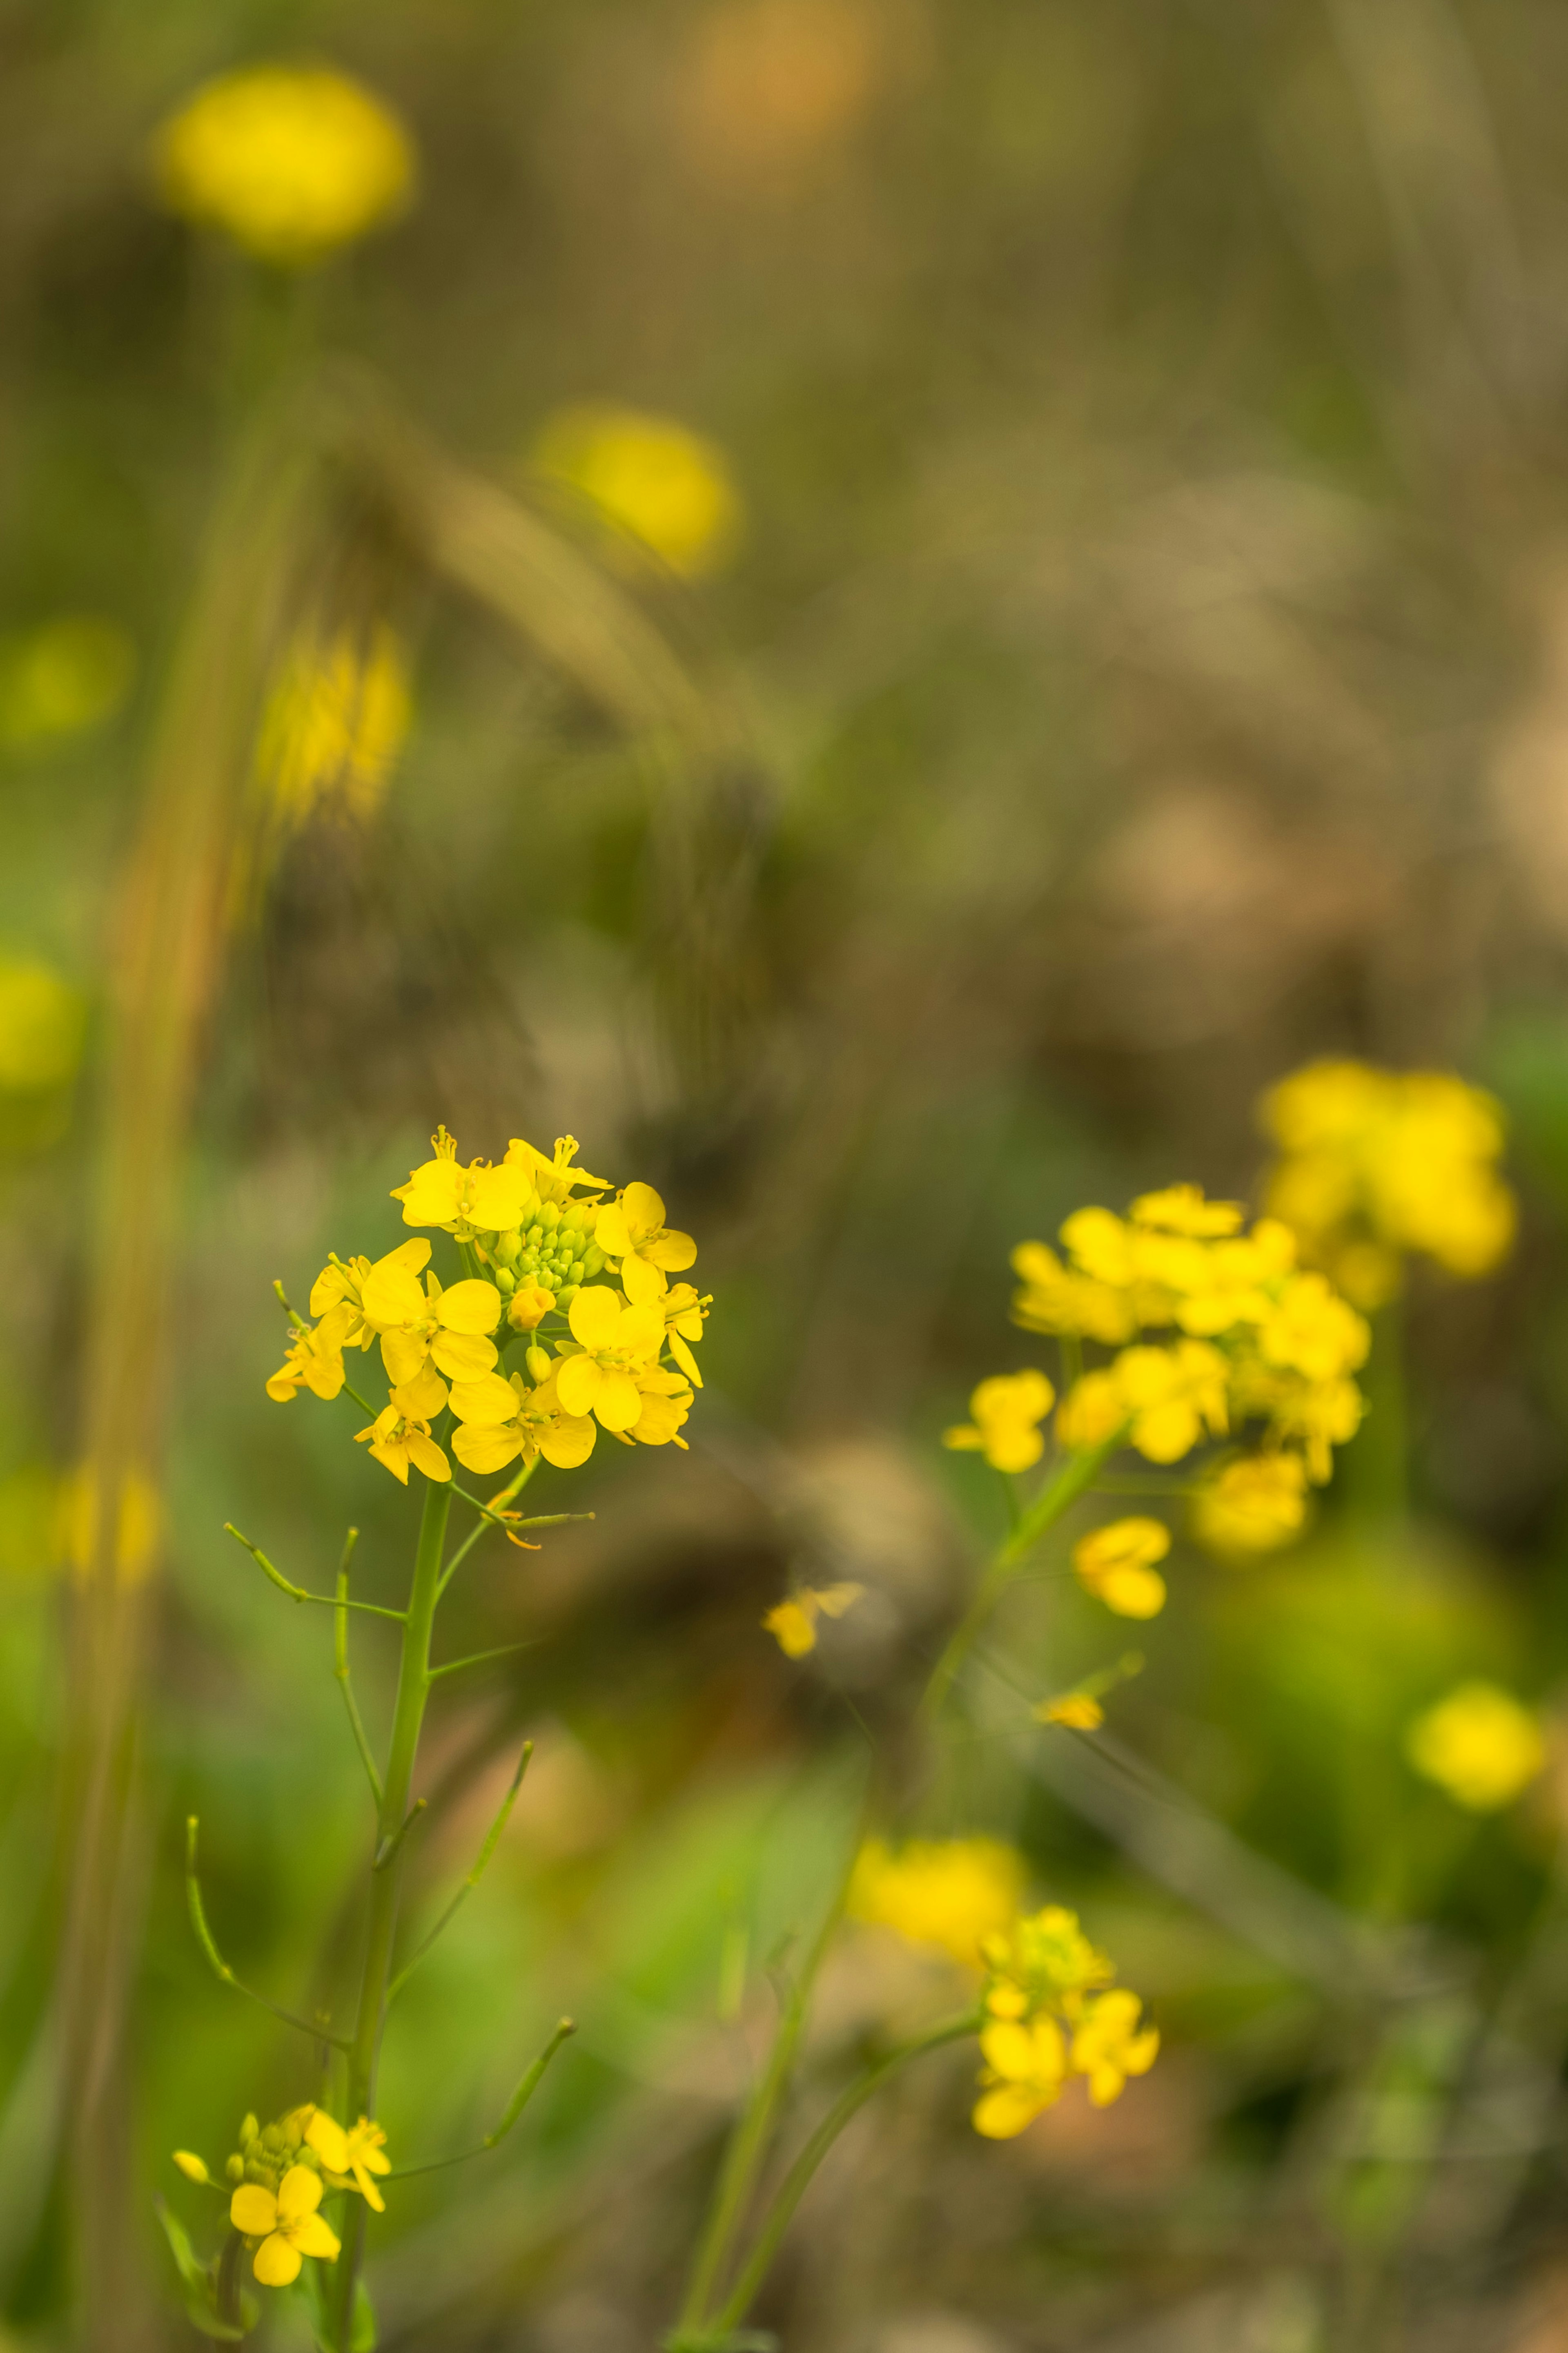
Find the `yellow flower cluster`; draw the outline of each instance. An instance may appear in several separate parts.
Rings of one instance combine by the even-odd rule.
[[[451,1479],[450,1464],[430,1425],[449,1406],[457,1423],[451,1448],[467,1469],[487,1475],[519,1459],[573,1469],[587,1460],[601,1427],[626,1443],[686,1445],[679,1434],[701,1380],[692,1345],[700,1339],[709,1303],[689,1284],[668,1281],[696,1260],[695,1242],[666,1226],[661,1197],[640,1183],[605,1201],[608,1183],[574,1166],[576,1139],[558,1138],[552,1158],[514,1138],[502,1163],[461,1163],[445,1129],[432,1139],[432,1155],[395,1192],[406,1224],[447,1231],[471,1271],[446,1288],[428,1267],[432,1245],[419,1236],[378,1259],[331,1260],[310,1294],[315,1325],[300,1324],[268,1392],[286,1402],[303,1387],[328,1399],[345,1388],[344,1350],[379,1346],[389,1401],[358,1438],[405,1485],[411,1467],[434,1482]],[[502,1371],[502,1350],[524,1340],[524,1370]]]
[[[672,420],[610,405],[589,404],[560,410],[548,419],[536,441],[533,459],[542,471],[579,491],[607,522],[643,544],[681,577],[696,577],[718,570],[732,551],[742,533],[742,507],[727,459],[717,444]]]
[[[1116,1972],[1106,1956],[1087,1940],[1074,1912],[1051,1905],[987,1939],[983,1952],[988,1973],[984,2002],[986,2021],[981,2032],[982,2091],[971,2118],[977,2132],[994,2140],[1014,2137],[1057,2101],[1071,2077],[1083,2077],[1092,2104],[1105,2107],[1119,2096],[1129,2078],[1148,2073],[1160,2049],[1158,2031],[1141,2024],[1142,2005],[1138,1995],[1110,1984]]]
[[[867,1841],[858,1855],[845,1904],[849,1918],[892,1929],[910,1942],[937,1947],[968,1968],[982,1968],[988,1941],[1007,1931],[1015,1922],[1026,1879],[1024,1862],[1010,1847],[987,1837],[942,1841],[910,1841],[895,1850],[880,1840]]]
[[[363,638],[346,628],[327,639],[310,630],[297,635],[280,666],[267,703],[257,745],[257,783],[266,808],[268,830],[285,836],[300,830],[321,808],[331,807],[360,824],[374,816],[384,794],[393,766],[407,732],[411,708],[406,660],[399,639],[382,623]]]
[[[1013,1316],[1025,1329],[1103,1343],[1118,1351],[1110,1363],[1077,1378],[1058,1409],[1057,1438],[1070,1450],[1087,1450],[1122,1440],[1156,1464],[1173,1464],[1205,1440],[1221,1438],[1252,1421],[1263,1423],[1267,1451],[1295,1450],[1307,1479],[1321,1483],[1331,1474],[1332,1448],[1354,1434],[1363,1404],[1352,1376],[1368,1353],[1368,1327],[1321,1273],[1298,1269],[1294,1234],[1277,1219],[1260,1219],[1247,1231],[1238,1205],[1206,1200],[1196,1187],[1179,1186],[1139,1198],[1125,1219],[1099,1207],[1077,1210],[1059,1229],[1065,1257],[1040,1241],[1024,1241],[1012,1255],[1020,1282]],[[1151,1331],[1171,1334],[1158,1345],[1142,1336]]]
[[[306,2255],[335,2262],[342,2242],[318,2211],[327,2190],[358,2192],[376,2212],[385,2208],[374,2177],[390,2172],[384,2128],[363,2116],[346,2129],[321,2107],[308,2103],[263,2128],[252,2114],[240,2123],[238,2149],[227,2158],[224,2173],[231,2185],[230,2222],[251,2250],[254,2275],[264,2285],[287,2286],[299,2277]],[[205,2184],[215,2180],[203,2159],[191,2151],[177,2150],[174,2161],[187,2178]]]
[[[1279,1083],[1262,1098],[1261,1121],[1282,1154],[1268,1180],[1268,1208],[1298,1236],[1305,1259],[1329,1271],[1344,1293],[1364,1309],[1378,1306],[1400,1289],[1405,1253],[1418,1250],[1462,1279],[1481,1276],[1503,1259],[1513,1239],[1517,1215],[1514,1197],[1497,1171],[1504,1139],[1501,1109],[1490,1096],[1444,1072],[1390,1072],[1351,1060],[1313,1062]]]
[[[1544,1769],[1546,1748],[1539,1718],[1500,1685],[1474,1680],[1458,1687],[1414,1722],[1406,1734],[1405,1750],[1414,1767],[1468,1811],[1495,1811],[1510,1804]]]
[[[415,153],[400,121],[385,104],[353,79],[328,69],[273,67],[241,69],[207,82],[159,130],[153,161],[163,199],[174,212],[218,227],[257,257],[280,267],[308,267],[356,238],[403,206],[413,186]]]
[[[970,1398],[971,1423],[952,1427],[943,1433],[943,1444],[955,1451],[981,1451],[991,1467],[1011,1473],[1027,1470],[1044,1452],[1045,1439],[1039,1427],[1056,1400],[1052,1384],[1039,1371],[1029,1368],[1016,1374],[992,1377],[977,1385]]]

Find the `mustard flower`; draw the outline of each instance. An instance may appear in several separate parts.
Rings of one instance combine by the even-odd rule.
[[[1096,1730],[1103,1725],[1105,1718],[1104,1707],[1100,1699],[1087,1690],[1075,1690],[1041,1702],[1033,1711],[1036,1720],[1078,1730]]]
[[[323,808],[363,825],[381,804],[409,724],[411,707],[405,657],[392,629],[380,623],[366,636],[346,628],[327,639],[312,629],[300,632],[288,650],[267,702],[258,740],[255,781],[273,842],[298,833]]]
[[[1104,1525],[1081,1538],[1074,1547],[1073,1565],[1080,1583],[1115,1614],[1134,1619],[1152,1618],[1163,1609],[1167,1588],[1152,1564],[1165,1557],[1172,1545],[1169,1531],[1159,1520],[1134,1515]]]
[[[219,227],[258,257],[282,267],[307,267],[355,239],[404,206],[414,177],[414,153],[402,124],[384,103],[347,76],[321,68],[262,67],[228,73],[206,83],[162,127],[155,142],[154,157],[163,198],[174,211]]]
[[[422,1261],[413,1251],[429,1255],[429,1244],[422,1240],[391,1254],[368,1271],[361,1287],[361,1314],[367,1329],[380,1337],[382,1357],[390,1382],[395,1389],[416,1380],[428,1364],[451,1379],[472,1379],[496,1366],[499,1353],[488,1335],[500,1322],[502,1301],[497,1286],[479,1279],[466,1279],[444,1290],[434,1274],[427,1273],[423,1290],[416,1270]]]
[[[1192,1504],[1193,1533],[1205,1547],[1223,1556],[1245,1556],[1271,1551],[1289,1543],[1303,1528],[1308,1509],[1306,1464],[1299,1455],[1282,1451],[1244,1456],[1227,1464],[1198,1491]]]
[[[633,1183],[614,1200],[599,1207],[593,1239],[613,1269],[627,1301],[635,1306],[659,1302],[668,1288],[667,1274],[690,1267],[697,1256],[697,1246],[689,1235],[665,1226],[665,1204],[657,1191],[643,1183]]]
[[[1483,1813],[1505,1808],[1542,1771],[1547,1757],[1539,1718],[1500,1686],[1479,1680],[1461,1684],[1412,1724],[1405,1737],[1406,1753],[1415,1768],[1468,1810]]]
[[[341,2241],[317,2211],[325,2190],[321,2176],[310,2167],[298,2163],[285,2171],[275,2191],[257,2182],[244,2182],[234,2190],[230,2204],[231,2225],[248,2242],[258,2242],[253,2257],[254,2274],[262,2284],[286,2287],[299,2276],[305,2255],[335,2261],[341,2250]]]
[[[715,443],[672,420],[608,405],[584,405],[561,410],[548,419],[534,446],[535,463],[587,498],[603,517],[640,542],[679,575],[691,578],[711,572],[725,561],[740,534],[742,508],[727,459]]]
[[[1158,2053],[1161,2040],[1156,2029],[1139,2027],[1142,2006],[1137,1995],[1124,1989],[1113,1989],[1093,1997],[1073,2035],[1069,2056],[1072,2072],[1087,2077],[1089,2100],[1097,2106],[1107,2106],[1119,2097],[1129,2077],[1147,2073]]]
[[[1049,1246],[1034,1240],[1018,1244],[1011,1254],[1011,1263],[1023,1286],[1014,1296],[1013,1318],[1022,1328],[1041,1333],[1076,1335],[1116,1346],[1132,1338],[1138,1325],[1131,1300],[1124,1289],[1068,1268]]]
[[[345,1305],[329,1309],[317,1325],[295,1332],[287,1347],[284,1365],[266,1381],[266,1391],[274,1401],[290,1402],[303,1385],[321,1399],[330,1400],[341,1394],[345,1377],[342,1354],[351,1322],[351,1312]]]
[[[1240,1203],[1207,1200],[1200,1187],[1190,1184],[1181,1184],[1139,1197],[1133,1203],[1130,1215],[1134,1224],[1180,1236],[1205,1240],[1234,1236],[1244,1223],[1245,1212]]]
[[[867,1841],[857,1858],[847,1897],[847,1916],[867,1924],[889,1927],[909,1941],[937,1947],[968,1968],[982,1968],[987,1944],[1015,1922],[1026,1875],[1023,1861],[1011,1848],[987,1837],[938,1841],[910,1841],[894,1851],[882,1840]]]
[[[538,1456],[560,1470],[580,1467],[592,1453],[597,1431],[594,1419],[565,1412],[552,1376],[531,1388],[515,1370],[508,1378],[493,1372],[473,1381],[453,1383],[451,1405],[460,1425],[452,1435],[452,1449],[465,1467],[480,1475],[491,1475],[520,1457],[526,1461]]]
[[[682,1451],[689,1451],[688,1442],[679,1434],[693,1403],[693,1393],[683,1374],[653,1363],[636,1369],[632,1375],[642,1403],[638,1417],[629,1429],[612,1432],[622,1443],[658,1445],[672,1442]]]
[[[984,2137],[995,2139],[1014,2138],[1059,2098],[1068,2073],[1068,2046],[1060,2026],[1047,2014],[1028,2021],[994,2020],[981,2031],[980,2049],[986,2066],[981,2079],[984,2089],[972,2114],[973,2127]]]
[[[594,1414],[604,1428],[615,1431],[632,1430],[646,1409],[637,1375],[656,1366],[666,1336],[663,1319],[657,1307],[624,1304],[618,1293],[602,1286],[578,1291],[567,1313],[573,1349],[555,1368],[556,1388],[564,1411],[575,1415]]]
[[[1126,1427],[1130,1410],[1113,1372],[1102,1369],[1085,1374],[1071,1387],[1058,1409],[1055,1426],[1059,1443],[1070,1451],[1086,1451],[1109,1441]]]
[[[691,1346],[701,1339],[711,1296],[700,1296],[693,1285],[680,1283],[672,1287],[665,1296],[662,1304],[666,1325],[666,1344],[675,1363],[695,1388],[702,1387],[701,1376]]]
[[[1129,1415],[1129,1437],[1134,1448],[1151,1461],[1163,1465],[1178,1461],[1205,1436],[1223,1436],[1228,1426],[1227,1385],[1228,1369],[1225,1356],[1210,1344],[1185,1338],[1168,1349],[1139,1345],[1121,1352],[1110,1369]]]
[[[1020,1472],[1038,1461],[1044,1450],[1044,1438],[1037,1426],[1051,1409],[1055,1394],[1050,1381],[1037,1370],[1026,1369],[1016,1374],[993,1377],[978,1384],[970,1398],[972,1423],[948,1429],[942,1441],[950,1449],[981,1451],[993,1468],[1008,1472]]]
[[[1047,1905],[1036,1914],[1014,1919],[1005,1930],[992,1933],[982,1950],[990,1978],[984,2005],[993,2017],[1015,2019],[1042,2006],[1072,2002],[1085,1991],[1110,1982],[1116,1972],[1107,1955],[1086,1937],[1078,1915],[1066,1906]]]
[[[329,2181],[334,2188],[355,2187],[375,2212],[384,2211],[384,2201],[373,2176],[388,2174],[391,2163],[384,2152],[386,2136],[384,2128],[362,2115],[356,2125],[345,2129],[320,2107],[310,2109],[302,2137],[318,2157]]]
[[[436,1482],[448,1482],[452,1475],[449,1461],[431,1436],[427,1419],[408,1415],[394,1398],[368,1428],[355,1434],[355,1442],[368,1442],[370,1453],[406,1487],[410,1468],[417,1468],[426,1479]]]
[[[1286,1283],[1259,1333],[1258,1348],[1267,1364],[1299,1372],[1314,1383],[1324,1383],[1356,1370],[1366,1360],[1371,1335],[1363,1318],[1334,1293],[1322,1274],[1309,1272],[1295,1275]]]
[[[443,1127],[432,1139],[432,1157],[414,1170],[405,1184],[393,1189],[391,1198],[402,1201],[404,1220],[407,1225],[440,1228],[464,1240],[476,1233],[489,1234],[517,1228],[531,1187],[525,1168],[510,1161],[495,1166],[477,1160],[466,1166],[457,1160],[455,1143]]]
[[[773,1636],[785,1656],[793,1660],[806,1656],[817,1644],[816,1622],[820,1615],[837,1620],[864,1597],[865,1587],[849,1580],[821,1588],[801,1588],[770,1610],[761,1621],[763,1628]]]

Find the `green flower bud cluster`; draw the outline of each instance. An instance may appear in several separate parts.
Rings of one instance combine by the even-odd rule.
[[[489,1245],[498,1288],[509,1298],[519,1287],[539,1286],[552,1293],[561,1306],[569,1306],[580,1285],[602,1272],[606,1260],[592,1240],[598,1205],[595,1203],[542,1201],[534,1190],[524,1202],[520,1228],[498,1234]]]
[[[319,2158],[304,2141],[302,2118],[309,2118],[309,2109],[294,2112],[261,2128],[254,2113],[245,2116],[238,2130],[239,2149],[226,2158],[225,2171],[229,2181],[237,2185],[249,2180],[275,2191],[288,2168],[297,2164],[320,2171]]]

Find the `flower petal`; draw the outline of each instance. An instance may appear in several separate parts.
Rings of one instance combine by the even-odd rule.
[[[469,1224],[494,1232],[517,1227],[520,1221],[522,1203],[530,1189],[530,1181],[526,1169],[504,1163],[496,1167],[474,1170],[470,1199],[467,1214]]]
[[[594,1237],[595,1244],[608,1258],[620,1259],[630,1256],[637,1247],[622,1206],[617,1203],[609,1203],[600,1207],[595,1225]]]
[[[280,2225],[292,2225],[320,2207],[324,2191],[321,2175],[310,2167],[296,2163],[284,2173],[277,2195],[278,2214]]]
[[[569,1310],[568,1320],[573,1335],[584,1349],[599,1350],[615,1345],[623,1310],[616,1293],[605,1286],[592,1286],[580,1289]]]
[[[574,1416],[583,1416],[592,1411],[604,1377],[595,1356],[584,1354],[570,1356],[561,1361],[555,1376],[557,1396],[564,1411]],[[574,1303],[573,1315],[584,1299],[595,1296],[609,1297],[607,1293],[580,1293],[578,1301]]]
[[[450,1465],[440,1447],[426,1433],[410,1429],[405,1440],[408,1457],[428,1480],[437,1482],[450,1482],[452,1475]]]
[[[518,1408],[518,1395],[508,1380],[491,1370],[478,1377],[454,1380],[449,1401],[459,1421],[492,1429],[512,1419]]]
[[[278,2202],[272,2191],[257,2183],[242,2183],[233,2193],[230,2205],[230,2221],[235,2229],[248,2237],[261,2237],[271,2232],[278,2221]]]
[[[346,2170],[349,2161],[348,2137],[343,2127],[321,2109],[316,2108],[311,2115],[304,2135],[307,2145],[311,2147],[330,2169],[340,2173]]]
[[[489,1428],[463,1423],[451,1436],[452,1450],[464,1467],[480,1475],[488,1475],[502,1468],[525,1450],[522,1436],[515,1425],[504,1428]]]
[[[425,1294],[413,1270],[385,1259],[374,1267],[364,1280],[362,1294],[365,1320],[379,1328],[400,1326],[421,1320],[426,1311]]]
[[[437,1319],[448,1331],[468,1335],[479,1335],[492,1332],[501,1317],[501,1294],[491,1282],[475,1278],[459,1282],[442,1293],[437,1303]]]
[[[643,1411],[643,1396],[628,1372],[609,1369],[601,1376],[593,1401],[593,1410],[601,1425],[611,1431],[630,1430],[638,1422]],[[563,1391],[564,1373],[561,1383],[563,1405],[568,1402]]]
[[[254,2275],[260,2284],[272,2286],[287,2286],[297,2279],[302,2268],[302,2254],[289,2238],[277,2232],[265,2239],[257,2251],[253,2262]]]
[[[621,1283],[627,1298],[635,1306],[647,1306],[661,1298],[665,1290],[665,1279],[645,1255],[631,1254],[623,1259],[619,1271]]]
[[[494,1367],[498,1360],[498,1353],[493,1343],[486,1337],[464,1333],[441,1332],[431,1346],[431,1360],[445,1373],[453,1378],[472,1379]]]
[[[300,2253],[334,2261],[341,2251],[341,2240],[321,2215],[312,2213],[292,2227],[289,2234]]]
[[[1017,2137],[1052,2101],[1054,2094],[1040,2095],[1020,2085],[1004,2084],[984,2094],[972,2113],[973,2129],[986,2138],[1004,2139]]]
[[[651,1304],[634,1304],[622,1313],[614,1343],[617,1351],[632,1355],[639,1360],[657,1361],[666,1337],[662,1314]]]
[[[645,1247],[643,1254],[654,1266],[667,1271],[679,1271],[694,1264],[699,1250],[693,1238],[679,1229],[669,1229],[652,1239]]]
[[[538,1449],[545,1461],[556,1468],[570,1469],[579,1467],[592,1454],[596,1437],[596,1425],[593,1419],[565,1415],[553,1428],[541,1433]]]

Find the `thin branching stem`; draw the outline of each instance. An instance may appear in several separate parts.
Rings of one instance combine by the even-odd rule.
[[[320,1596],[291,1583],[257,1546],[253,1544],[231,1523],[225,1523],[224,1527],[253,1557],[270,1581],[297,1603],[314,1603],[342,1611],[352,1609],[403,1623],[406,1613],[396,1609],[349,1599],[342,1590],[332,1596]]]
[[[357,1528],[349,1528],[338,1572],[334,1636],[334,1673],[342,1691],[353,1735],[378,1810],[383,1794],[380,1776],[363,1723],[353,1687],[348,1651],[348,1588],[351,1558],[359,1535]]]
[[[388,2007],[437,1940],[483,1874],[510,1818],[533,1751],[534,1742],[528,1740],[523,1745],[517,1768],[500,1809],[489,1828],[475,1864],[431,1929],[424,1937],[389,1987],[386,1998]]]
[[[438,1599],[468,1553],[495,1521],[494,1516],[526,1486],[533,1475],[542,1458],[536,1455],[527,1461],[508,1484],[495,1497],[474,1528],[456,1550],[445,1568],[437,1596]]]
[[[188,1909],[195,1934],[219,1980],[314,2040],[346,2051],[350,2046],[347,2038],[332,2033],[324,2020],[311,2021],[276,2003],[240,1980],[219,1952],[205,1916],[197,1868],[199,1820],[194,1815],[187,1819],[185,1875]]]
[[[485,1650],[432,1668],[429,1672],[431,1682],[489,1661],[510,1655],[536,1646],[534,1642],[526,1641]]]
[[[494,2148],[510,2131],[532,2096],[557,2051],[576,2031],[575,2021],[565,2016],[560,2020],[542,2052],[531,2063],[519,2083],[497,2127],[479,2143],[450,2157],[413,2167],[397,2168],[384,2178],[389,2180],[406,2179],[464,2163]]]

